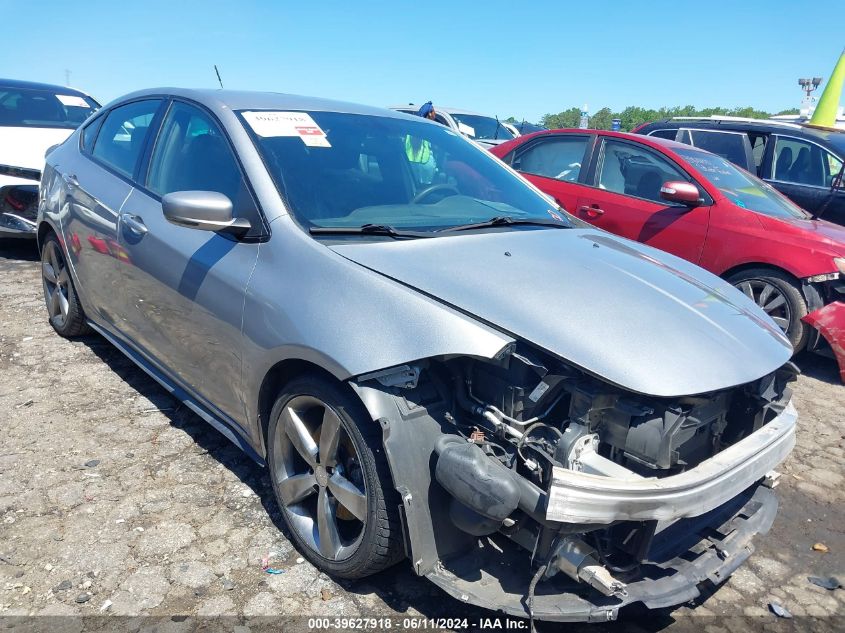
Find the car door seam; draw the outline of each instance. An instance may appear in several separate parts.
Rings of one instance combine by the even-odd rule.
[[[252,280],[257,267],[258,262],[261,256],[261,242],[256,242],[256,253],[253,264],[243,289],[240,322],[240,334],[242,342],[245,337],[245,315],[247,298]],[[245,393],[246,378],[244,371],[244,355],[240,354],[240,388],[241,394]],[[241,397],[245,421],[251,419],[248,408],[248,404],[245,397]]]

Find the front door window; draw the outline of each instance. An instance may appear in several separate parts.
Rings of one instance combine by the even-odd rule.
[[[646,148],[630,143],[613,140],[606,140],[598,172],[598,188],[659,203],[666,204],[660,194],[661,186],[668,181],[691,181],[686,175],[664,158]]]
[[[821,187],[830,187],[841,166],[840,160],[816,144],[794,138],[778,137],[775,148],[774,159],[774,179],[782,182]]]
[[[151,158],[147,182],[148,189],[161,196],[178,191],[211,191],[224,194],[231,200],[235,217],[247,217],[253,225],[249,235],[259,234],[261,225],[257,209],[226,138],[211,117],[199,108],[185,103],[175,102],[168,112]]]

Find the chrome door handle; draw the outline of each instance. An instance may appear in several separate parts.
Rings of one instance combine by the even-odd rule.
[[[66,184],[70,186],[77,187],[79,186],[79,182],[75,174],[65,174],[63,173],[61,177]]]
[[[140,235],[147,234],[148,230],[142,219],[138,216],[132,215],[122,215],[122,222],[133,232]]]

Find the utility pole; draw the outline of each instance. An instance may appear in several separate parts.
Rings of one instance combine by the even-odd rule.
[[[70,69],[65,69],[65,82],[66,86],[70,87],[70,77],[71,73]]]

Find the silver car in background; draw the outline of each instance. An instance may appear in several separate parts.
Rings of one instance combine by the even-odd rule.
[[[513,139],[520,135],[497,118],[458,108],[435,106],[435,121],[454,130],[485,147],[491,147]],[[420,107],[412,103],[404,106],[391,106],[390,109],[408,114],[416,115]]]
[[[108,105],[49,155],[41,184],[38,232],[46,306],[51,324],[63,337],[98,332],[268,470],[292,541],[318,568],[341,578],[361,578],[408,557],[414,570],[461,600],[510,614],[554,620],[608,620],[631,602],[655,608],[681,604],[699,595],[701,583],[723,581],[750,555],[752,536],[768,530],[776,512],[772,473],[794,445],[796,417],[788,384],[797,373],[783,332],[755,304],[724,281],[678,258],[589,227],[568,215],[491,155],[446,126],[392,111],[283,94],[159,89],[133,93]]]

